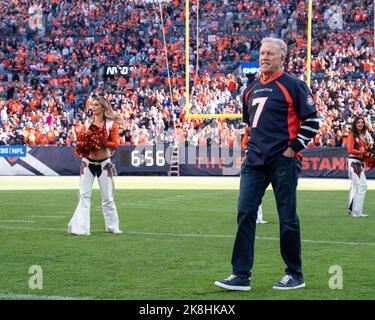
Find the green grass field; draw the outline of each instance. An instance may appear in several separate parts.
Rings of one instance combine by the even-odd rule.
[[[51,191],[44,185],[38,190],[27,184],[33,180],[18,181],[19,189],[0,179],[0,204],[0,299],[14,299],[22,295],[39,296],[43,298],[124,299],[128,300],[149,299],[175,300],[180,299],[207,300],[248,299],[375,299],[375,190],[369,190],[366,197],[365,210],[370,216],[365,219],[352,219],[346,213],[347,190],[306,190],[301,186],[298,196],[298,208],[302,229],[302,250],[306,289],[283,292],[273,290],[272,285],[283,275],[284,265],[279,253],[278,220],[272,191],[267,191],[263,204],[264,215],[269,224],[258,226],[253,273],[252,288],[251,292],[227,292],[213,285],[214,281],[229,275],[231,271],[230,258],[236,227],[236,208],[238,180],[220,180],[220,188],[216,180],[202,179],[186,188],[175,188],[175,180],[171,180],[170,187],[164,182],[161,188],[147,182],[136,186],[116,180],[119,184],[127,187],[116,190],[116,199],[123,235],[104,234],[104,222],[101,212],[99,191],[94,189],[91,216],[92,235],[87,237],[75,237],[66,235],[66,226],[78,201],[77,177],[66,183],[66,189],[55,189],[56,185],[51,183]],[[28,283],[31,276],[28,272],[31,265],[40,265],[43,270],[43,290],[30,290]],[[343,290],[331,290],[328,285],[330,277],[329,268],[334,265],[342,266],[343,273]]]

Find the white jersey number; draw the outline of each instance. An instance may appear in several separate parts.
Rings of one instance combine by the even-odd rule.
[[[252,107],[257,106],[257,109],[255,113],[253,121],[252,128],[256,128],[261,114],[263,110],[265,104],[268,98],[269,97],[259,97],[261,98],[257,98],[253,99]]]

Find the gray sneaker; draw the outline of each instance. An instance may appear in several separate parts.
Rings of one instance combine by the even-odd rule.
[[[239,277],[233,274],[227,278],[222,280],[216,281],[215,280],[215,285],[228,290],[235,291],[247,291],[251,290],[250,283],[250,279],[242,278]]]
[[[277,284],[273,286],[273,289],[280,290],[286,290],[293,289],[304,288],[305,286],[305,284],[303,278],[297,279],[299,278],[294,277],[291,275],[285,275]]]

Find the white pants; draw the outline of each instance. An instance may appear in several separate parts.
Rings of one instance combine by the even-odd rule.
[[[349,193],[348,204],[348,210],[352,216],[360,216],[362,213],[366,193],[367,189],[367,183],[365,175],[363,163],[359,160],[353,159],[348,159],[348,169],[349,179],[351,179],[351,185]]]
[[[71,219],[68,225],[68,232],[79,235],[90,235],[90,211],[92,188],[95,177],[97,175],[102,199],[102,208],[106,230],[119,230],[119,220],[117,210],[114,201],[114,185],[113,180],[114,166],[111,161],[107,159],[101,162],[93,162],[83,157],[81,164],[80,175],[80,197],[79,202]]]

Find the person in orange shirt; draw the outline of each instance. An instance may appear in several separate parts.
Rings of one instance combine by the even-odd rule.
[[[50,53],[48,53],[46,57],[47,62],[49,63],[53,63],[54,62],[54,58],[52,54]]]
[[[148,143],[149,138],[149,134],[146,129],[145,126],[142,126],[142,127],[139,134],[138,145],[147,145]]]
[[[342,132],[342,147],[347,147],[348,145],[348,136],[349,132],[347,128],[345,126],[344,129]]]
[[[34,128],[28,128],[28,129],[25,133],[25,140],[24,138],[25,144],[26,144],[30,146],[34,146],[36,145],[36,141],[35,130]]]
[[[101,128],[105,131],[105,137],[101,138],[99,150],[92,150],[88,153],[82,152],[76,147],[75,152],[82,157],[80,172],[80,197],[79,202],[69,223],[67,232],[71,235],[90,235],[90,211],[92,188],[95,176],[98,178],[102,200],[102,209],[105,222],[105,231],[115,234],[123,234],[119,227],[119,219],[114,199],[114,187],[113,178],[115,171],[114,165],[111,161],[111,150],[117,149],[119,145],[119,126],[123,120],[114,111],[108,100],[99,96],[92,99],[93,117],[86,120],[83,132],[87,133],[91,127],[95,126]],[[78,137],[78,143],[83,141],[84,133]]]
[[[52,126],[50,126],[50,130],[47,132],[46,137],[47,135],[48,144],[51,145],[55,144],[56,136],[56,134]]]
[[[43,146],[48,146],[48,140],[47,135],[41,135],[40,140],[40,145]]]
[[[364,156],[373,145],[373,141],[369,131],[364,117],[355,117],[352,126],[351,131],[348,136],[348,174],[351,181],[351,186],[349,191],[348,208],[348,212],[353,218],[362,217],[366,217],[369,215],[362,213],[365,197],[367,190],[367,183],[365,173],[363,160]]]

